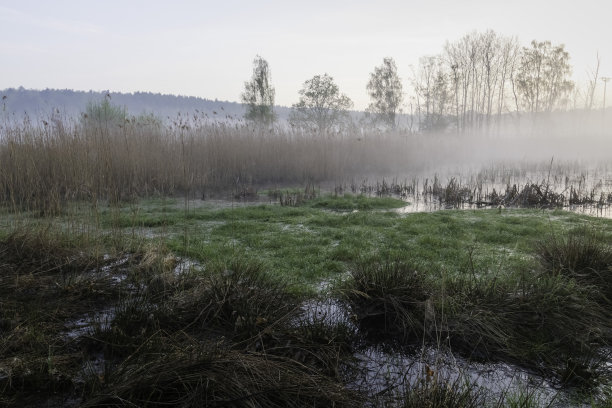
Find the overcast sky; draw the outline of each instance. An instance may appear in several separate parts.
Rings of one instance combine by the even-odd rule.
[[[523,0],[501,1],[493,0],[347,1],[319,0],[247,1],[229,0],[207,1],[138,1],[0,0],[0,88],[23,86],[27,88],[69,88],[78,90],[147,91],[238,101],[245,82],[251,77],[253,59],[258,53],[269,62],[278,105],[290,105],[296,102],[302,83],[316,74],[329,73],[360,110],[368,105],[368,97],[365,88],[370,73],[387,55],[395,59],[407,91],[412,71],[421,56],[439,53],[447,40],[454,41],[470,32],[492,29],[501,34],[516,36],[524,46],[534,39],[563,43],[570,54],[576,81],[586,80],[586,72],[594,67],[598,51],[601,58],[601,74],[612,77],[612,3],[608,0]]]

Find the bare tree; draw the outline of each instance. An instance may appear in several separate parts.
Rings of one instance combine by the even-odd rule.
[[[496,113],[499,122],[503,113],[511,110],[508,95],[516,67],[519,51],[518,43],[515,38],[501,36],[491,30],[482,33],[474,32],[466,35],[458,41],[446,44],[442,56],[445,66],[445,71],[450,83],[449,91],[452,95],[449,101],[452,106],[449,112],[453,112],[456,129],[461,130],[472,129],[485,126],[488,131]]]
[[[429,56],[420,58],[419,70],[414,80],[414,85],[417,97],[419,114],[419,129],[428,131],[444,129],[447,125],[449,106],[452,100],[451,81],[440,56]]]
[[[310,79],[304,82],[303,87],[299,92],[300,98],[298,103],[292,106],[292,111],[290,115],[290,122],[294,125],[314,130],[321,134],[326,133],[347,123],[349,119],[347,110],[353,107],[353,102],[345,95],[340,93],[338,86],[334,83],[333,78],[327,74],[322,75],[317,75]]]
[[[509,83],[512,89],[514,89],[513,82],[514,77],[517,67],[520,54],[520,49],[518,41],[515,37],[506,37],[501,39],[501,62],[500,60],[501,69],[500,73],[501,77],[498,87],[498,97],[497,110],[498,120],[500,120],[503,112],[510,110],[506,102],[506,89]],[[514,100],[516,110],[518,110],[517,100]]]
[[[274,122],[276,118],[274,111],[274,105],[275,91],[271,84],[271,75],[267,61],[258,55],[253,62],[253,74],[251,80],[245,83],[245,89],[241,96],[242,101],[246,106],[245,118],[252,121],[263,124],[268,125]]]
[[[378,119],[392,128],[396,128],[396,117],[403,99],[402,90],[402,84],[397,72],[397,68],[395,62],[392,58],[384,58],[381,66],[375,67],[374,71],[370,75],[370,79],[367,85],[367,90],[372,101],[367,110],[376,115]]]
[[[589,81],[587,91],[587,97],[585,101],[585,108],[590,110],[593,106],[595,93],[598,79],[599,75],[600,61],[599,53],[597,53],[597,61],[596,66],[589,74]]]
[[[504,114],[515,112],[517,119],[522,111],[543,112],[566,107],[574,84],[570,79],[571,71],[569,56],[563,45],[554,46],[549,42],[532,42],[530,47],[521,48],[516,37],[505,37],[490,30],[482,33],[472,32],[453,42],[447,42],[441,54],[422,58],[417,71],[413,76],[413,83],[417,105],[416,110],[420,130],[444,128],[451,123],[460,132],[478,130],[490,132],[496,120],[500,131]],[[593,82],[598,75],[596,70],[593,75]]]

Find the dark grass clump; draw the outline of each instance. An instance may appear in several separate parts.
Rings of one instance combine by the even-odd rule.
[[[178,292],[170,301],[170,311],[176,318],[175,322],[183,329],[195,330],[210,327],[218,328],[228,333],[233,333],[235,339],[246,339],[258,334],[266,327],[290,318],[297,308],[299,299],[289,292],[286,284],[268,274],[261,263],[250,261],[236,260],[229,263],[212,266],[210,272],[190,289]]]
[[[462,186],[456,178],[451,178],[446,186],[442,186],[437,176],[436,175],[432,186],[427,186],[427,182],[423,190],[438,200],[440,204],[450,208],[459,208],[466,203],[473,202],[473,194],[469,187]]]
[[[99,259],[77,249],[73,244],[57,234],[52,233],[49,229],[43,230],[24,229],[13,231],[9,236],[0,242],[0,256],[4,279],[9,274],[20,274],[27,273],[31,275],[43,274],[64,273],[84,270],[95,266]]]
[[[295,317],[298,310],[299,298],[289,292],[285,283],[270,276],[261,263],[243,260],[234,260],[227,264],[211,265],[208,271],[178,274],[161,269],[156,272],[139,272],[141,284],[118,302],[111,320],[105,329],[97,332],[89,347],[102,348],[109,359],[122,358],[135,351],[152,336],[158,336],[158,332],[169,333],[184,332],[198,338],[209,339],[222,336],[235,343],[250,344],[253,351],[261,351],[271,334]],[[159,259],[152,264],[166,263]]]
[[[107,327],[98,331],[89,342],[90,347],[101,349],[108,363],[108,369],[103,378],[94,375],[89,382],[85,406],[173,406],[180,407],[203,406],[264,407],[297,406],[357,406],[358,395],[343,386],[346,361],[350,355],[354,332],[349,326],[340,324],[331,325],[321,319],[306,319],[299,305],[299,298],[289,292],[285,284],[269,275],[261,263],[239,260],[225,264],[212,265],[207,271],[176,276],[165,274],[149,277],[153,287],[133,292],[117,306],[114,316]]]
[[[261,263],[240,260],[225,264],[212,265],[211,271],[178,276],[165,273],[149,278],[152,285],[141,291],[133,292],[117,305],[112,319],[106,327],[96,333],[90,347],[103,351],[109,360],[120,360],[141,349],[145,343],[149,348],[152,344],[152,339],[181,332],[202,340],[210,341],[222,338],[226,341],[231,341],[234,350],[261,353],[294,360],[319,371],[340,381],[340,370],[350,353],[355,334],[353,328],[341,322],[331,324],[322,318],[306,319],[300,307],[300,299],[288,291],[286,284],[268,275]]]
[[[26,406],[80,404],[87,406],[301,406],[359,406],[360,395],[344,387],[346,361],[350,355],[355,333],[350,326],[304,317],[300,297],[292,293],[285,283],[269,275],[261,263],[242,260],[208,266],[205,270],[175,271],[176,259],[162,249],[155,248],[121,257],[101,261],[98,267],[77,271],[96,263],[80,253],[61,246],[52,251],[25,249],[38,247],[34,238],[25,235],[20,241],[14,236],[2,243],[2,283],[0,349],[0,388],[3,405]],[[19,264],[14,251],[5,250],[9,245],[20,249],[32,259],[33,277]],[[78,317],[81,321],[86,310],[90,322],[77,334],[69,335],[69,322]],[[115,264],[122,268],[120,279],[110,279]],[[100,362],[98,368],[84,369],[92,358]],[[45,302],[31,301],[44,292]],[[19,293],[24,284],[28,289],[27,296]],[[64,283],[62,276],[72,276],[69,284]],[[109,286],[97,296],[97,287]],[[84,286],[94,288],[87,293]]]
[[[357,394],[347,390],[339,383],[292,359],[259,353],[245,353],[225,348],[217,344],[202,344],[194,341],[187,343],[176,338],[177,343],[169,342],[165,353],[138,353],[127,358],[107,377],[95,380],[91,386],[94,391],[82,406],[87,407],[105,406],[110,407],[135,406],[146,407],[200,407],[204,406],[259,407],[297,407],[330,406],[344,407],[359,406]]]
[[[392,337],[402,341],[422,338],[424,331],[424,322],[429,306],[430,291],[423,275],[415,270],[413,266],[403,262],[388,262],[378,263],[359,263],[351,272],[352,277],[347,286],[342,289],[340,294],[341,298],[349,304],[363,332],[369,337],[377,337],[381,339]]]
[[[234,350],[261,353],[294,360],[319,371],[340,381],[341,367],[350,354],[355,334],[353,328],[340,322],[331,324],[322,318],[306,319],[300,306],[301,299],[289,291],[286,284],[268,274],[260,262],[237,260],[226,264],[212,265],[208,271],[178,275],[163,273],[148,278],[150,283],[142,290],[132,292],[118,303],[111,320],[88,341],[88,347],[103,352],[107,359],[118,361],[140,350],[144,344],[151,348],[153,339],[181,332],[205,341],[211,341],[222,338],[231,343]]]
[[[531,183],[525,185],[516,195],[509,197],[509,199],[505,205],[512,206],[519,206],[525,208],[547,208],[562,207],[565,202],[565,198],[563,194],[554,192],[547,183],[535,184],[537,183]]]
[[[103,305],[120,293],[111,278],[112,267],[103,273],[99,273],[99,268],[116,260],[110,258],[106,260],[85,248],[76,248],[72,240],[49,230],[27,229],[13,232],[0,242],[0,393],[7,400],[6,404],[36,406],[52,395],[68,395],[75,392],[74,373],[79,370],[83,358],[79,347],[68,335],[69,330],[68,323]]]
[[[305,316],[300,316],[287,326],[276,328],[276,330],[268,336],[261,339],[265,341],[264,345],[266,353],[278,356],[290,358],[317,370],[318,372],[335,379],[340,382],[344,382],[351,376],[351,366],[355,344],[357,343],[358,336],[355,325],[340,319],[333,321],[327,316],[311,314]]]
[[[425,373],[424,377],[418,381],[411,387],[405,390],[398,406],[404,408],[475,408],[485,406],[486,396],[483,391],[473,384],[467,381],[463,380],[460,376],[455,379],[447,379],[441,378],[437,373]]]
[[[426,282],[413,268],[401,263],[362,265],[354,269],[353,278],[341,292],[342,297],[349,305],[369,341],[389,343],[389,338],[398,340],[401,347],[425,344],[437,347],[449,347],[451,351],[467,358],[482,361],[503,361],[518,365],[552,380],[562,386],[588,388],[596,385],[610,373],[605,361],[610,357],[608,349],[612,324],[611,312],[591,296],[595,287],[582,285],[563,276],[547,276],[533,271],[522,273],[505,273],[503,277],[475,271],[469,276],[442,277],[439,281]]]
[[[464,355],[471,359],[485,361],[498,359],[501,354],[507,350],[512,329],[506,323],[507,312],[508,288],[496,281],[473,277],[467,278],[463,277],[447,278],[436,297],[436,311],[437,329],[436,338],[441,339],[454,351]]]
[[[590,387],[607,375],[605,349],[611,326],[610,313],[591,298],[589,290],[561,277],[542,277],[534,275],[519,277],[514,285],[511,281],[494,284],[486,281],[456,282],[449,286],[447,296],[444,300],[446,316],[441,337],[446,339],[453,350],[474,359],[488,361],[505,361],[514,363],[552,379],[564,386]]]
[[[583,234],[573,233],[565,236],[552,235],[536,243],[537,257],[546,273],[554,276],[561,275],[574,280],[578,283],[594,287],[598,296],[603,303],[609,305],[612,300],[612,247],[606,244],[594,234],[590,233]]]

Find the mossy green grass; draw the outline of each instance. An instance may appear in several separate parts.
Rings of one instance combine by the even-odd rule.
[[[415,213],[401,214],[393,209],[407,203],[394,199],[359,196],[329,196],[312,200],[299,207],[287,207],[274,204],[192,201],[164,199],[145,200],[119,207],[99,206],[94,216],[88,211],[77,211],[50,220],[33,218],[32,223],[52,223],[93,232],[111,244],[119,239],[124,246],[141,246],[145,242],[162,242],[177,255],[194,259],[202,263],[226,261],[237,256],[247,257],[265,263],[272,273],[280,275],[291,283],[296,290],[308,292],[323,280],[332,280],[347,271],[354,262],[381,259],[407,260],[419,266],[421,270],[452,275],[477,267],[480,273],[490,273],[503,276],[503,272],[529,268],[534,264],[534,242],[547,235],[584,230],[598,231],[599,239],[612,244],[612,220],[581,215],[566,211],[546,211],[531,209],[446,210],[430,213]]]

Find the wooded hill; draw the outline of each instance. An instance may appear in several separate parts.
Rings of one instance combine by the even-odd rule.
[[[178,114],[185,115],[202,114],[221,119],[233,118],[238,119],[243,117],[245,110],[241,103],[206,99],[196,97],[144,92],[127,93],[100,91],[78,91],[67,89],[60,90],[56,89],[34,90],[21,87],[0,90],[0,95],[2,99],[2,110],[4,114],[21,118],[26,114],[31,118],[47,117],[58,110],[60,114],[70,117],[79,117],[85,110],[88,103],[101,101],[110,94],[110,102],[114,105],[126,108],[129,115],[153,114],[164,120],[177,117]],[[290,108],[278,106],[275,110],[280,118],[287,118]]]

